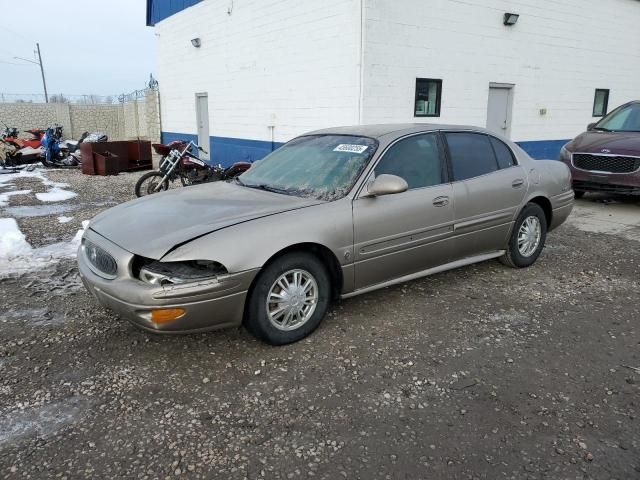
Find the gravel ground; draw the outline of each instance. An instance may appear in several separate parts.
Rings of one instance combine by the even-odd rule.
[[[549,236],[547,248],[535,266],[518,272],[493,261],[453,271],[337,303],[314,336],[296,344],[275,349],[258,342],[242,329],[200,335],[161,337],[141,332],[99,307],[80,285],[73,258],[63,258],[43,269],[0,280],[0,478],[242,478],[465,479],[621,479],[640,478],[640,430],[639,426],[640,330],[639,242],[621,236],[586,232],[566,224]],[[14,217],[33,248],[71,240],[84,221],[109,206],[130,199],[138,174],[90,178],[75,171],[50,171],[49,180],[68,183],[78,197],[44,206],[32,195],[46,188],[39,179],[18,179],[16,188],[33,190],[33,194],[10,196],[8,207],[0,208],[0,217]],[[74,217],[67,223],[58,223],[59,215]]]

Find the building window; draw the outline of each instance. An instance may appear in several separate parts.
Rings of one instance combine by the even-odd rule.
[[[607,114],[609,95],[610,89],[596,89],[595,94],[593,110],[593,117],[602,117]]]
[[[414,117],[439,117],[441,104],[442,80],[436,79],[422,79],[418,78],[416,81],[415,108],[414,113]]]

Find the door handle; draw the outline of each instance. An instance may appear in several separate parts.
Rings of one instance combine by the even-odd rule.
[[[524,185],[524,180],[522,179],[517,179],[512,182],[512,187],[515,188],[519,188]]]
[[[449,197],[445,196],[440,196],[442,197],[436,197],[433,201],[433,205],[437,207],[441,207],[445,206],[449,204]]]

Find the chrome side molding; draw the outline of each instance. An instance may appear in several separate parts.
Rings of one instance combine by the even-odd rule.
[[[391,286],[450,270],[481,262],[500,257],[505,254],[505,250],[502,250],[475,256],[469,257],[411,274],[357,290],[341,295],[341,299],[351,298],[366,293]]]

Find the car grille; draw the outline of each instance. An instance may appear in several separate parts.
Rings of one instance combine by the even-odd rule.
[[[573,163],[576,168],[592,171],[597,171],[615,173],[630,173],[640,169],[640,158],[621,156],[595,155],[593,154],[573,153]]]
[[[85,239],[83,244],[85,255],[87,259],[95,269],[109,277],[115,277],[117,270],[117,262],[110,254],[98,246]]]

